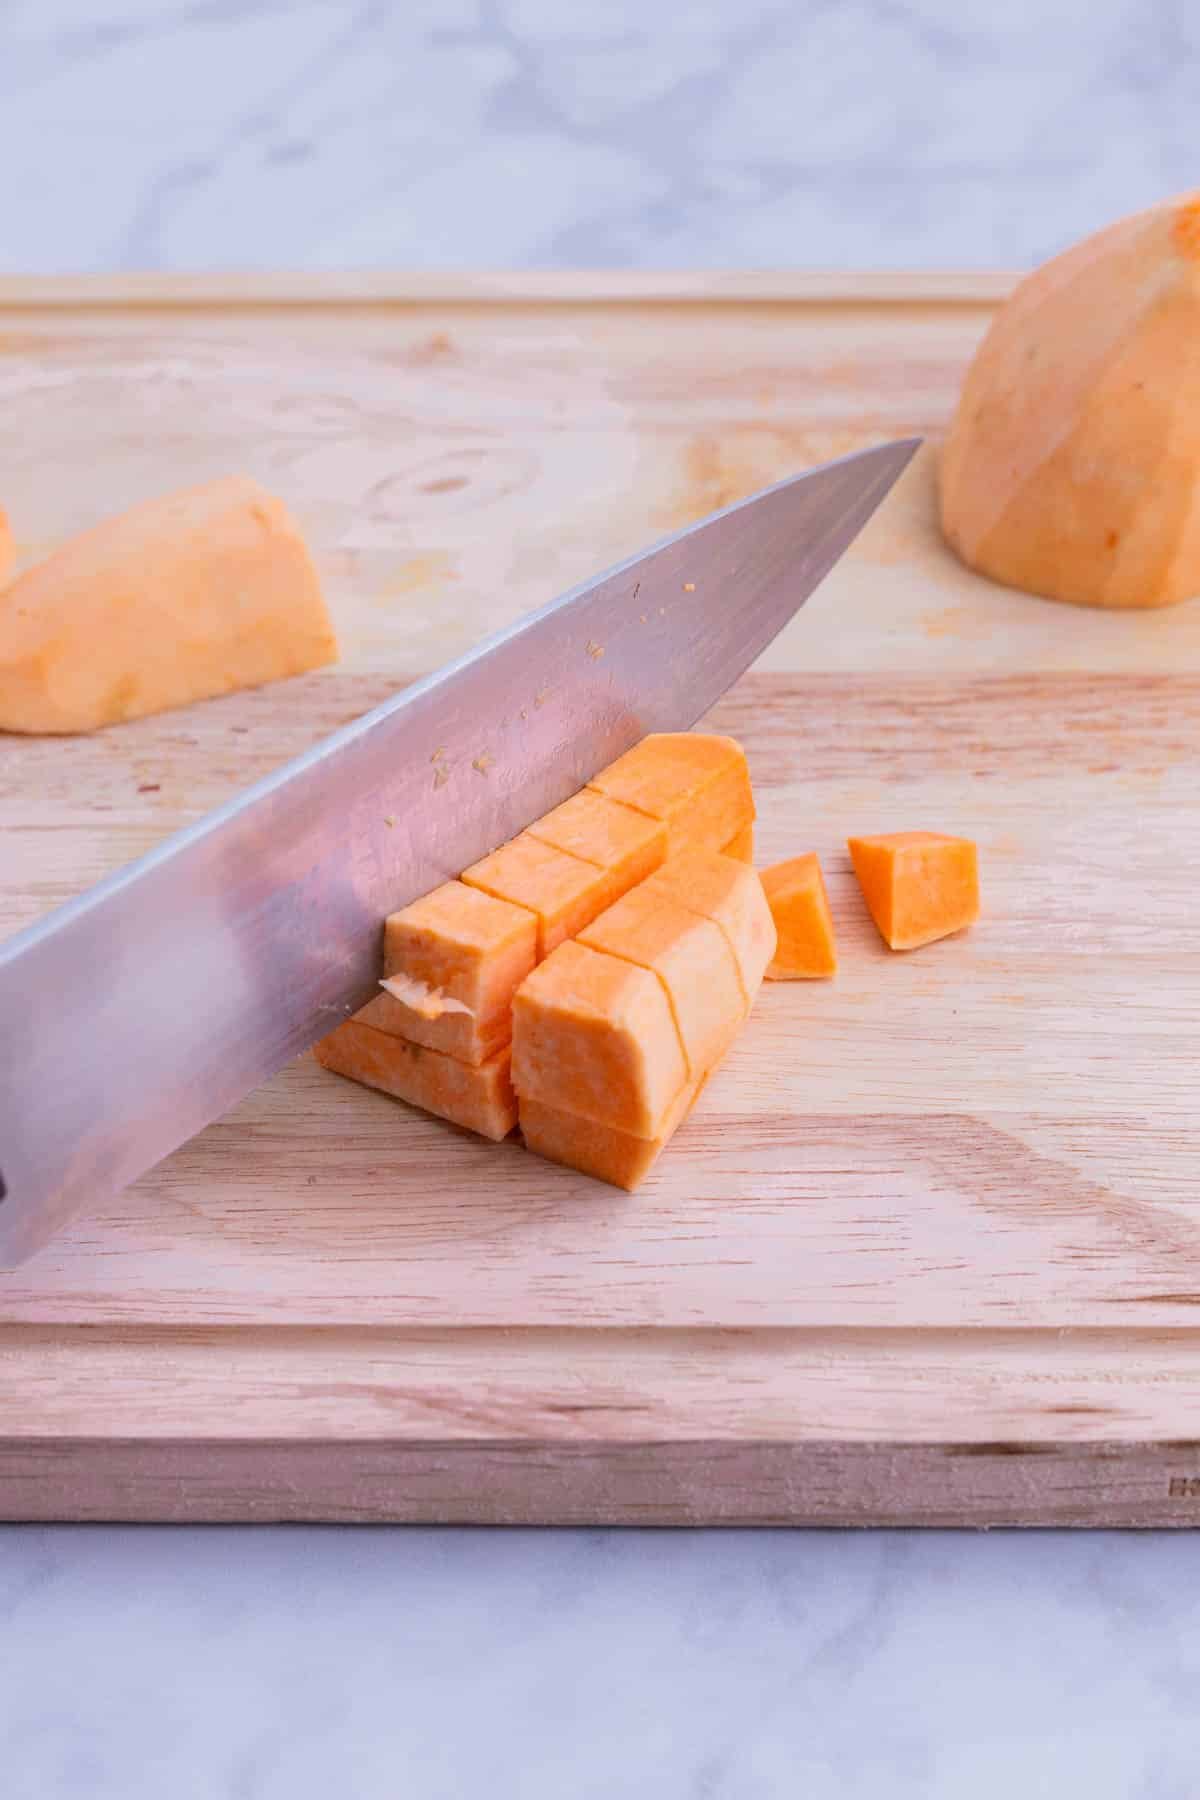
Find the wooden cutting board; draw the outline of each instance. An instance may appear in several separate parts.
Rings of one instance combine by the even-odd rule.
[[[1200,605],[1148,616],[1091,615],[1005,592],[967,574],[938,545],[931,454],[925,452],[858,546],[711,721],[746,742],[760,800],[760,861],[818,848],[829,872],[844,961],[835,984],[768,986],[739,1045],[646,1187],[630,1197],[421,1117],[301,1061],[119,1198],[100,1206],[0,1286],[0,1515],[8,1518],[269,1519],[688,1522],[1194,1523],[1200,1508]],[[152,491],[244,467],[290,499],[318,552],[346,651],[336,670],[74,741],[0,739],[0,933],[16,929],[496,626],[665,531],[813,462],[896,434],[939,432],[1003,281],[984,277],[526,277],[6,283],[0,291],[0,480],[24,556]],[[843,851],[846,832],[912,826],[970,833],[980,840],[987,916],[972,934],[903,958],[884,952],[859,903]]]

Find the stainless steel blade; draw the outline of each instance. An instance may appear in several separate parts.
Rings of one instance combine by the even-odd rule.
[[[23,1260],[74,1211],[124,1187],[366,1001],[375,986],[381,919],[530,824],[647,732],[693,725],[775,636],[850,543],[915,451],[916,439],[882,446],[808,472],[720,512],[563,596],[338,733],[209,816],[0,947],[0,1263]]]

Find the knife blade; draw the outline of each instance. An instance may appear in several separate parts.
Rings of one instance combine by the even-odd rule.
[[[75,1211],[119,1191],[367,1001],[375,988],[382,917],[449,878],[558,804],[647,732],[691,727],[773,639],[845,550],[913,455],[919,440],[900,440],[821,466],[718,512],[561,596],[338,732],[197,823],[0,946],[0,1264],[11,1266],[33,1252]]]

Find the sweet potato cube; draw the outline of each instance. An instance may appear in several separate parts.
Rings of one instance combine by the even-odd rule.
[[[620,895],[623,877],[544,843],[527,831],[464,871],[461,880],[468,886],[527,909],[537,919],[539,959],[547,956],[556,946],[575,935]]]
[[[664,987],[653,972],[570,941],[561,944],[523,982],[513,1002],[513,1085],[522,1096],[649,1140],[661,1135],[664,1121],[688,1078],[684,1054]]]
[[[712,851],[692,850],[671,857],[644,885],[646,892],[673,899],[695,913],[716,923],[725,935],[739,969],[745,1010],[750,1008],[776,947],[776,930],[758,873],[747,865]]]
[[[528,828],[528,836],[619,876],[624,891],[632,887],[662,863],[667,851],[667,830],[663,823],[585,787]]]
[[[324,1067],[407,1102],[497,1142],[507,1136],[517,1123],[517,1107],[510,1077],[510,1053],[507,1047],[476,1067],[355,1020],[347,1021],[313,1047],[315,1057]]]
[[[751,822],[735,835],[722,849],[721,854],[752,865],[754,858],[754,827]]]
[[[671,896],[648,892],[643,884],[625,895],[580,934],[579,944],[624,959],[656,974],[666,991],[687,1062],[689,1080],[705,1072],[721,1057],[744,1018],[745,1006],[740,975],[730,944],[717,924],[690,911]]]
[[[830,977],[837,972],[837,952],[833,924],[819,859],[814,852],[772,866],[761,873],[761,880],[777,931],[777,950],[765,973],[768,980],[782,980]]]
[[[398,978],[409,1000],[387,994],[370,1003],[368,1024],[478,1065],[510,1036],[509,1011],[513,994],[537,960],[537,921],[528,911],[453,880],[387,918],[384,937],[384,976]]]
[[[485,1021],[478,1020],[471,1011],[442,992],[399,974],[386,978],[390,985],[353,1016],[355,1020],[373,1028],[441,1052],[473,1066],[481,1064],[510,1042],[511,1034],[511,1004],[507,1004]]]
[[[966,928],[978,918],[980,908],[976,845],[969,840],[923,831],[911,831],[848,839],[848,849],[868,908],[884,940],[895,951],[915,948]]]
[[[590,782],[591,789],[666,823],[669,856],[686,847],[719,849],[754,821],[755,811],[747,762],[741,746],[728,737],[694,733],[650,734]]]
[[[636,1188],[653,1166],[671,1136],[690,1111],[708,1076],[702,1075],[688,1082],[669,1112],[657,1137],[648,1140],[522,1096],[519,1105],[519,1120],[526,1147],[541,1156],[630,1191]]]

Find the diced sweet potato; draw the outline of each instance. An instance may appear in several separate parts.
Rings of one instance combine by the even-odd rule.
[[[644,884],[625,895],[578,936],[582,945],[629,961],[657,974],[666,991],[687,1062],[689,1079],[709,1069],[724,1053],[744,1018],[745,1004],[739,970],[727,938],[716,923],[693,912],[668,895],[649,892]]]
[[[528,828],[528,836],[617,875],[624,891],[638,883],[662,863],[667,851],[667,832],[664,823],[585,788]]]
[[[656,1138],[688,1075],[676,1025],[662,984],[651,971],[569,941],[562,944],[526,978],[513,1004],[513,1083],[520,1095],[644,1138]]]
[[[463,872],[462,883],[529,910],[536,917],[538,929],[538,955],[541,959],[597,916],[623,892],[621,875],[559,850],[525,832]]]
[[[510,1052],[506,1047],[476,1068],[353,1019],[346,1022],[314,1046],[314,1056],[324,1067],[407,1102],[497,1142],[507,1136],[517,1123],[517,1107],[510,1077]]]
[[[734,859],[750,864],[754,862],[754,827],[752,823],[745,826],[730,842],[723,846],[721,853]]]
[[[699,733],[650,734],[588,784],[595,791],[664,822],[668,830],[668,856],[686,847],[719,849],[755,820],[755,808],[744,750],[731,738]]]
[[[648,1140],[522,1096],[519,1105],[519,1122],[527,1149],[546,1158],[632,1192],[650,1171],[670,1137],[686,1117],[703,1088],[708,1075],[693,1078],[680,1093],[662,1125],[659,1136]]]
[[[0,596],[0,729],[32,733],[78,733],[309,670],[336,658],[336,641],[308,549],[284,505],[248,478],[231,477],[148,501],[79,535],[14,580]]]
[[[980,906],[976,846],[972,841],[924,831],[911,831],[848,839],[850,854],[866,903],[883,938],[893,950],[910,950],[966,928],[977,919]]]
[[[537,921],[529,911],[455,880],[444,885],[387,918],[384,937],[384,976],[402,977],[419,989],[459,1002],[467,1012],[444,1010],[430,1019],[428,1006],[408,1004],[389,994],[370,1002],[368,1023],[472,1064],[480,1064],[509,1039],[511,997],[537,960]]]
[[[508,1044],[511,1037],[511,1007],[507,1005],[488,1020],[481,1021],[455,1001],[444,1010],[431,1014],[426,1005],[415,1006],[385,989],[354,1015],[355,1020],[376,1029],[452,1056],[472,1066],[478,1066]],[[409,986],[402,977],[392,977],[403,984],[403,992]]]
[[[777,931],[777,949],[766,971],[767,980],[822,978],[834,975],[837,969],[836,941],[826,888],[817,854],[809,853],[772,866],[761,873],[761,880]]]
[[[670,857],[643,885],[648,892],[672,898],[690,910],[720,926],[732,950],[741,977],[745,1010],[750,1008],[776,947],[776,930],[759,877],[752,867],[715,852],[697,850]]]

